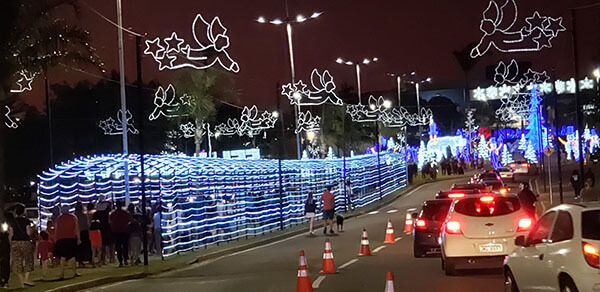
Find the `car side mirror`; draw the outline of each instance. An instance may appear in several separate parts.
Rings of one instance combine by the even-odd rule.
[[[417,219],[418,217],[418,213],[414,212],[416,213],[412,213],[411,215],[412,219]]]
[[[515,245],[518,246],[523,246],[524,248],[526,241],[525,243],[526,239],[525,241],[525,236],[521,235],[521,236],[516,237],[515,241]]]

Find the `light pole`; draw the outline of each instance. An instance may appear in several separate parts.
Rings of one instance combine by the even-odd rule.
[[[375,149],[377,157],[377,163],[378,179],[379,193],[380,201],[382,198],[382,190],[381,179],[380,158],[380,139],[379,124],[379,120],[381,115],[381,111],[377,111],[377,118],[375,121],[375,125],[376,137],[377,141],[375,145]],[[383,102],[383,106],[387,109],[391,108],[392,104],[390,100],[386,100]],[[370,109],[374,111],[376,110],[376,106],[374,104],[370,104]]]
[[[428,78],[418,81],[410,81],[410,83],[415,85],[416,94],[417,106],[417,112],[419,115],[420,111],[420,88],[421,84],[430,83],[432,82],[432,78],[430,77],[426,77]]]
[[[417,72],[413,72],[402,74],[391,73],[387,73],[388,76],[393,77],[395,78],[396,82],[397,89],[398,105],[400,108],[401,104],[401,87],[403,82],[406,82],[407,78],[410,78],[407,76],[415,76]]]
[[[376,56],[372,58],[364,58],[363,60],[359,61],[350,61],[339,58],[336,59],[336,63],[344,65],[353,66],[355,66],[357,82],[357,89],[359,104],[363,103],[362,102],[361,93],[361,81],[360,66],[361,64],[366,65],[376,62],[379,60]]]
[[[272,24],[278,26],[285,24],[287,34],[287,38],[291,75],[291,80],[294,84],[296,80],[295,68],[295,64],[293,48],[293,39],[292,41],[293,30],[292,25],[305,22],[305,21],[318,18],[323,12],[314,12],[308,17],[299,14],[292,18],[289,14],[289,9],[288,5],[287,0],[285,2],[286,17],[283,19],[278,18],[269,20],[262,16],[256,19],[257,22],[265,24],[267,23]],[[300,133],[296,133],[297,158],[301,160]],[[294,107],[295,119],[295,124],[296,130],[298,127],[298,114],[300,111],[300,105],[296,104]]]
[[[124,54],[123,49],[123,36],[122,13],[122,9],[121,0],[117,0],[116,5],[117,3],[118,32],[119,67],[120,73],[120,91],[121,113],[122,142],[124,161],[124,172],[125,194],[125,205],[128,206],[130,202],[128,161],[128,141],[127,112],[127,108],[125,84]]]

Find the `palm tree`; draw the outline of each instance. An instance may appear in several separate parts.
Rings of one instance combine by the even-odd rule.
[[[73,16],[79,16],[79,8],[75,0],[12,0],[8,1],[1,1],[0,8],[0,67],[0,105],[6,105],[12,98],[10,91],[18,71],[25,70],[31,73],[41,74],[45,81],[47,111],[49,120],[48,81],[48,71],[57,66],[76,66],[87,65],[102,66],[93,49],[90,45],[89,33],[78,26],[76,22],[66,19],[69,15],[65,13],[67,9],[72,10]],[[3,207],[3,199],[6,192],[4,170],[4,147],[5,137],[4,116],[0,114],[0,168],[0,207]]]

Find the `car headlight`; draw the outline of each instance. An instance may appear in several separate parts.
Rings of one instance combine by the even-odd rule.
[[[8,232],[9,227],[7,223],[5,222],[1,224],[1,228],[2,232]]]

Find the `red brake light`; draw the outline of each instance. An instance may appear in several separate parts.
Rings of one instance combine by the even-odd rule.
[[[465,194],[463,193],[450,193],[449,195],[448,193],[448,198],[455,199],[461,198],[465,197]]]
[[[513,168],[517,167],[516,166],[516,163],[512,163],[509,165]]]
[[[499,190],[500,194],[505,195],[507,193],[507,189],[506,188],[502,188]]]
[[[462,234],[461,228],[460,227],[460,223],[456,221],[450,221],[446,223],[446,232],[449,234]]]
[[[427,223],[426,221],[422,219],[418,219],[416,222],[416,224],[417,228],[421,229],[425,229],[427,227]]]
[[[598,269],[600,266],[599,262],[600,254],[600,253],[597,247],[592,244],[586,243],[587,242],[582,242],[583,251],[584,257],[587,263],[592,267]]]
[[[517,232],[521,232],[526,231],[530,229],[533,223],[533,220],[530,218],[521,218],[518,223],[518,227]]]
[[[528,163],[522,163],[522,167],[528,167]]]
[[[481,198],[480,196],[480,201],[486,203],[493,202],[495,198],[492,196],[482,196]]]

